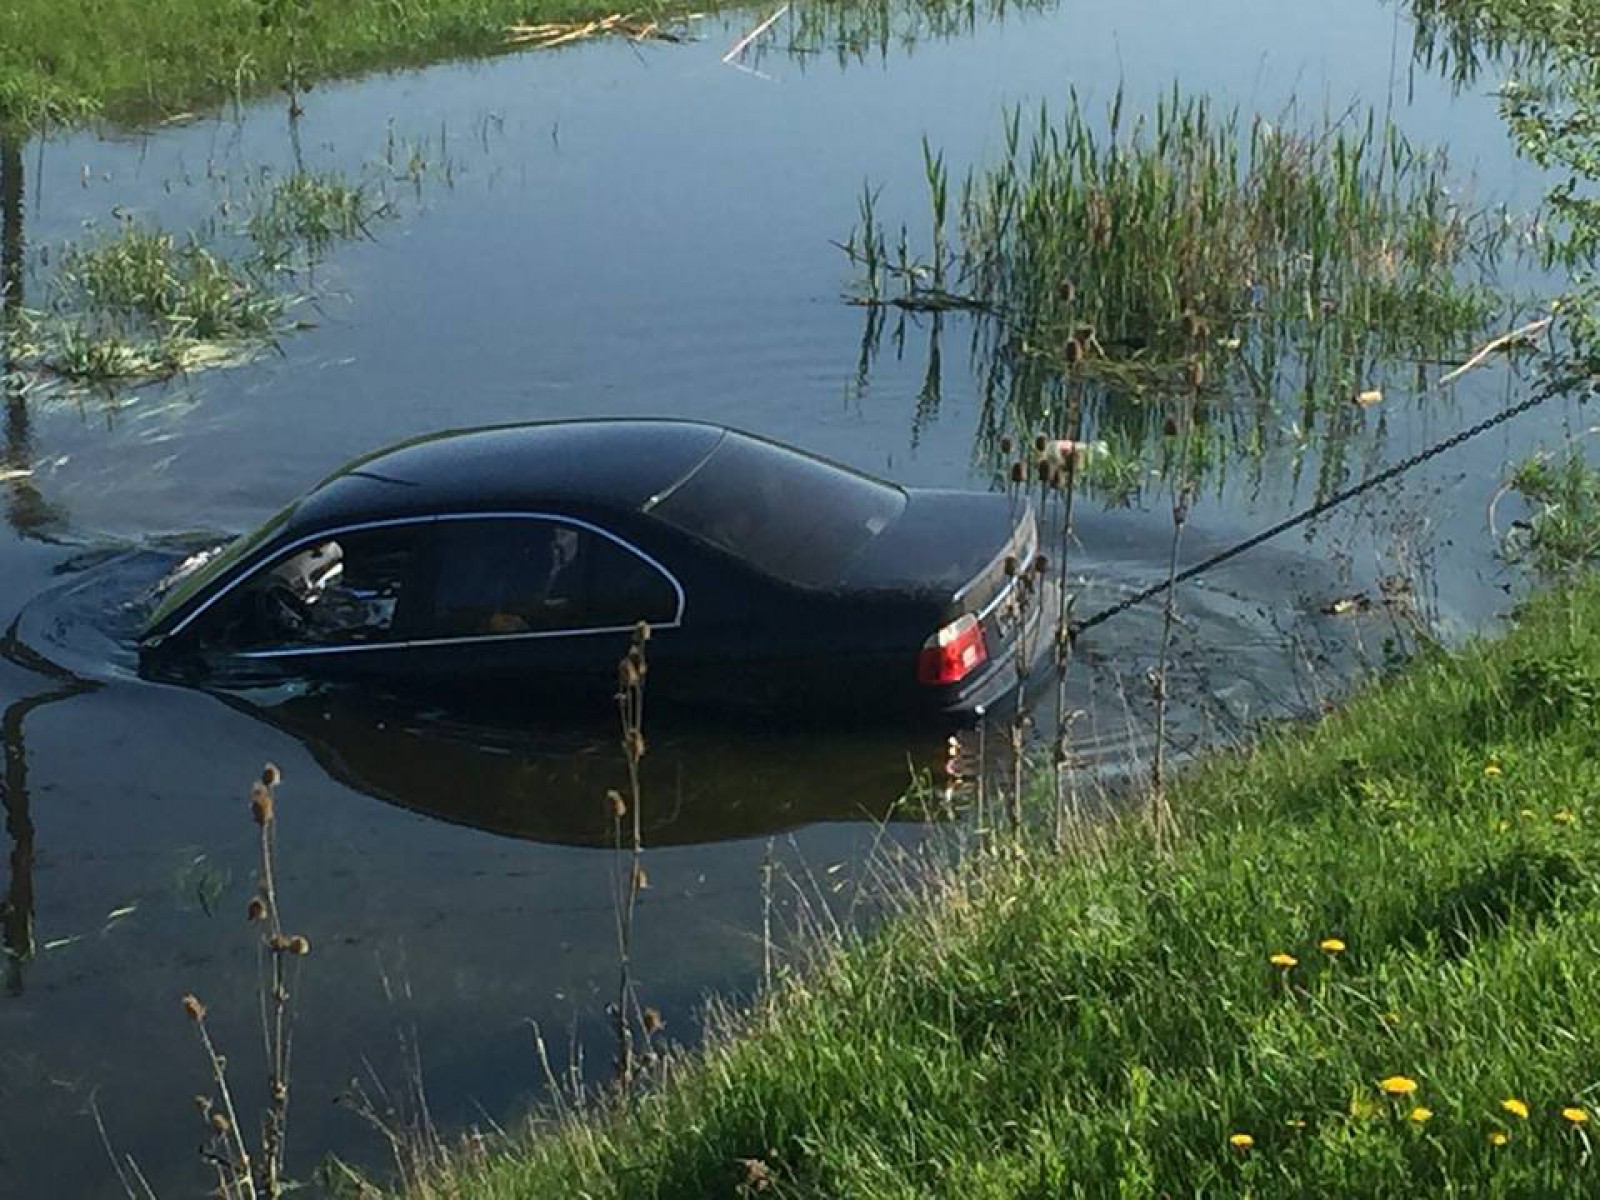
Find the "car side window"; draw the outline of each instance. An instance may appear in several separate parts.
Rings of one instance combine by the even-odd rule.
[[[421,639],[571,632],[628,625],[640,619],[661,623],[677,616],[676,592],[662,572],[629,549],[586,527],[555,520],[529,517],[439,521],[426,586],[429,601],[413,635]]]
[[[420,533],[418,527],[403,526],[339,533],[305,544],[259,569],[197,618],[197,635],[204,645],[239,652],[303,649],[378,644],[403,640],[407,609],[412,599]]]

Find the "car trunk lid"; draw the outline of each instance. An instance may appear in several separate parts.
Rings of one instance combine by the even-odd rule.
[[[1018,553],[1019,540],[1032,541],[1032,510],[1026,501],[999,494],[978,494],[960,491],[907,489],[907,506],[890,526],[882,531],[848,568],[842,581],[851,590],[913,592],[941,599],[982,606],[1005,583],[1004,564],[1007,554]]]
[[[1038,550],[1034,512],[1026,500],[999,494],[912,490],[900,519],[881,533],[851,569],[846,584],[864,590],[890,590],[923,596],[938,628],[908,630],[919,644],[916,676],[925,686],[964,687],[998,668],[1011,652],[1025,617],[1009,600],[1018,578],[1006,570],[1009,559],[1024,569]]]

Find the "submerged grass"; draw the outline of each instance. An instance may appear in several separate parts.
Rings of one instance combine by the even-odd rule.
[[[1075,855],[1008,848],[953,868],[901,919],[844,950],[810,977],[790,980],[741,1036],[715,1043],[668,1088],[599,1117],[575,1119],[434,1179],[422,1195],[480,1200],[528,1196],[1154,1196],[1167,1194],[1589,1196],[1599,1187],[1589,1131],[1600,1114],[1600,977],[1588,966],[1600,952],[1600,769],[1591,749],[1600,702],[1600,584],[1590,581],[1535,603],[1509,638],[1439,658],[1369,692],[1317,728],[1284,730],[1249,753],[1213,762],[1171,791],[1178,834],[1162,852],[1139,821],[1109,828]]]

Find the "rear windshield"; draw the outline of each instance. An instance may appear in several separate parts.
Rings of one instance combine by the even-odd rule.
[[[693,474],[658,502],[645,506],[655,517],[742,558],[764,573],[801,586],[822,587],[835,584],[861,549],[897,517],[907,502],[901,489],[777,445],[730,433]]]

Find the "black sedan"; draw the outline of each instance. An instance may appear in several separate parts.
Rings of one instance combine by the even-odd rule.
[[[350,683],[393,691],[565,705],[584,693],[608,692],[637,621],[649,622],[650,694],[689,703],[762,710],[800,705],[832,712],[970,712],[1009,691],[1037,649],[1037,606],[1023,604],[1019,570],[1036,552],[1035,516],[1026,501],[998,494],[901,488],[755,436],[711,425],[669,420],[607,420],[528,424],[445,433],[402,444],[350,463],[256,530],[214,553],[194,556],[164,581],[140,639],[141,670],[148,675],[225,688],[288,679]]]

